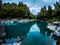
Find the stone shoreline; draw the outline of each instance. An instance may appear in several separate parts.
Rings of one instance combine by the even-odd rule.
[[[60,21],[58,22],[57,20],[56,22],[50,23],[48,23],[47,28],[53,31],[54,31],[53,34],[54,35],[58,37],[60,37]]]
[[[6,23],[11,23],[11,24],[15,22],[27,22],[36,21],[40,21],[36,19],[23,19],[21,20],[17,19],[13,19],[9,20],[5,19],[6,20],[1,20],[1,24]]]

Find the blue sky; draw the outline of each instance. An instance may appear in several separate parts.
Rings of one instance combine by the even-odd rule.
[[[3,0],[3,4],[4,2],[8,2],[12,3],[13,2],[18,3],[19,1],[23,1],[25,5],[26,3],[32,13],[36,15],[40,10],[42,6],[43,8],[44,5],[47,6],[49,5],[52,6],[53,10],[54,8],[53,4],[57,1],[60,1],[58,0]]]

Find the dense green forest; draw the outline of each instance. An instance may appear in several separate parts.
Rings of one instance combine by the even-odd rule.
[[[34,15],[30,12],[29,7],[28,8],[26,4],[23,4],[23,2],[19,2],[18,4],[14,3],[8,3],[10,2],[2,4],[0,12],[0,18],[6,19],[9,18],[7,19],[11,18],[15,18],[24,19],[29,18],[30,19],[34,18]]]
[[[54,8],[53,10],[51,6],[48,6],[48,10],[47,11],[46,6],[42,7],[40,12],[38,13],[37,18],[37,19],[41,19],[46,20],[52,22],[50,21],[54,21],[58,20],[59,22],[60,18],[60,6],[59,2],[57,2],[54,4]]]
[[[14,18],[25,19],[29,18],[27,19],[34,19],[35,17],[30,11],[28,6],[27,8],[27,5],[22,2],[17,3],[19,4],[13,3],[8,3],[10,2],[6,3],[3,3],[3,5],[1,0],[0,3],[0,18],[5,19]],[[52,21],[59,20],[60,18],[60,6],[59,2],[57,2],[54,4],[54,8],[53,10],[51,6],[48,6],[48,11],[46,7],[47,6],[43,6],[40,11],[40,13],[39,11],[37,15],[37,19],[41,20],[40,19],[48,21]]]

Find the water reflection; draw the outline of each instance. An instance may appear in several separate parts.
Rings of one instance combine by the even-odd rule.
[[[28,23],[17,23],[9,24],[11,25],[5,24],[4,26],[7,31],[8,35],[8,37],[14,37],[21,36],[19,37],[26,36],[29,31],[30,27],[35,23],[33,22],[34,23],[30,22],[26,22]]]
[[[49,35],[49,36],[46,34],[50,33],[51,35],[51,33],[48,29],[47,31],[46,24],[47,26],[46,22],[30,22],[22,23],[18,23],[14,22],[16,23],[10,24],[11,25],[5,24],[4,26],[8,33],[8,37],[14,37],[21,36],[19,37],[24,36],[25,36],[25,39],[23,41],[23,45],[56,45],[56,41],[52,38],[53,37]],[[16,39],[14,38],[10,39],[7,39],[6,42],[9,43],[11,42],[12,43],[16,41]],[[34,25],[33,26],[33,24],[34,24]]]
[[[37,24],[39,28],[41,33],[45,34],[46,31],[48,35],[50,35],[52,31],[47,28],[47,23],[45,21],[41,22],[38,21]]]
[[[47,32],[46,35],[41,34],[40,32],[40,28],[38,28],[37,24],[34,24],[30,29],[30,30],[23,42],[23,45],[56,45],[56,41],[54,41],[54,38],[53,40],[51,36],[47,36]]]

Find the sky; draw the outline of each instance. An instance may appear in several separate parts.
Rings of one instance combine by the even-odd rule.
[[[57,2],[55,1],[60,1],[58,0],[3,0],[3,3],[7,2],[5,3],[9,2],[12,3],[13,2],[18,3],[19,1],[23,1],[24,4],[28,4],[27,5],[29,8],[31,13],[33,13],[35,15],[39,14],[37,13],[40,12],[41,7],[46,6],[47,8],[48,5],[52,6],[52,9],[54,9],[54,8],[53,4]]]

